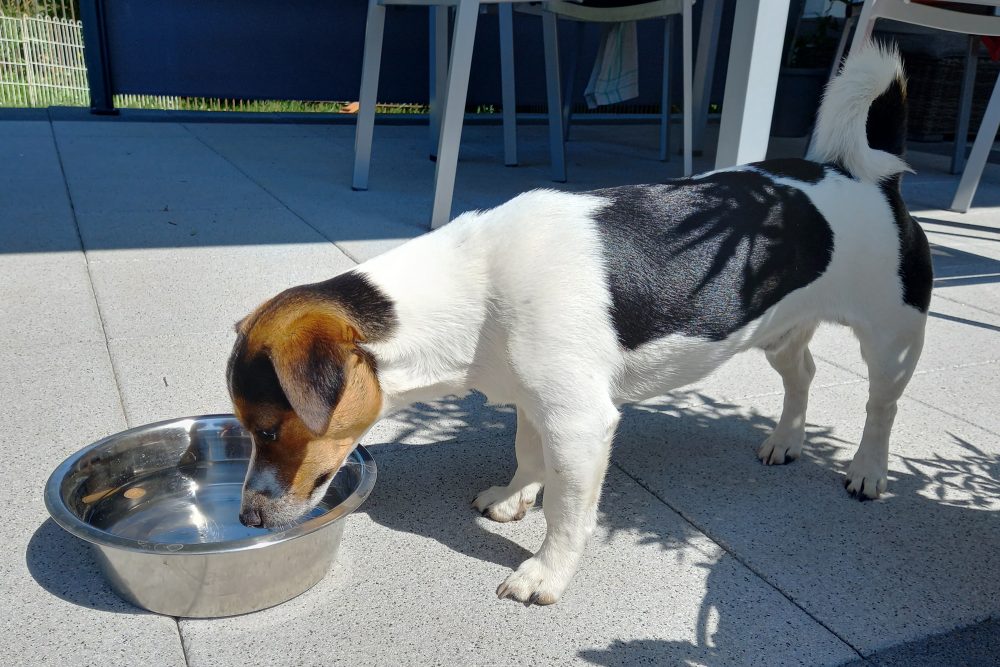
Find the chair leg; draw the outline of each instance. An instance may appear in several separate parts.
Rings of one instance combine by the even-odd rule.
[[[692,0],[683,0],[682,19],[683,76],[683,167],[685,176],[690,176],[693,172],[693,160],[692,145],[693,121],[692,106],[693,102],[692,87],[693,44],[692,25]]]
[[[878,16],[877,10],[879,4],[878,0],[866,0],[863,6],[849,53],[851,55],[857,52],[867,43],[871,40],[874,24]]]
[[[543,11],[542,16],[545,66],[546,70],[547,104],[548,108],[552,181],[559,182],[566,182],[565,145],[563,139],[561,91],[557,18],[555,14]]]
[[[998,77],[963,173],[950,209],[962,213],[966,212],[970,206],[975,193],[1000,126],[1000,77]]]
[[[359,107],[356,126],[355,157],[352,185],[353,190],[367,190],[369,176],[375,111],[382,47],[385,17],[385,8],[375,0],[369,0],[364,48],[361,86],[359,96]]]
[[[429,156],[432,161],[436,160],[441,124],[441,110],[444,102],[442,93],[447,77],[449,42],[448,32],[450,7],[442,6],[431,6],[429,10],[430,18],[430,58],[429,97],[430,143]]]
[[[431,220],[431,228],[437,228],[448,222],[450,218],[467,92],[480,4],[480,0],[460,0],[456,13],[446,91],[442,114],[441,129],[435,173],[434,199]]]
[[[695,60],[695,67],[693,89],[694,122],[693,137],[693,151],[699,155],[703,151],[705,134],[717,52],[723,5],[722,0],[707,0],[703,3],[697,56]]]
[[[951,174],[957,174],[961,172],[965,162],[965,153],[967,142],[977,64],[977,52],[980,38],[971,34],[968,38],[964,70],[959,102],[951,170]]]
[[[569,140],[572,115],[572,108],[574,96],[574,87],[579,63],[582,57],[584,42],[584,26],[583,22],[573,21],[574,30],[575,48],[568,69],[564,87],[562,113],[564,133],[563,138],[564,142]]]
[[[674,27],[674,15],[665,17],[662,79],[661,102],[660,154],[658,158],[662,161],[670,161],[670,88],[671,84],[670,77],[671,60],[670,62],[671,37]]]
[[[498,6],[501,72],[502,103],[504,146],[504,164],[509,167],[518,165],[517,147],[515,72],[513,38],[513,6],[508,3],[503,3]]]

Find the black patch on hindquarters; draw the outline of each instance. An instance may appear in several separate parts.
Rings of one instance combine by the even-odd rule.
[[[747,166],[758,169],[776,177],[792,179],[812,184],[820,182],[826,175],[826,166],[820,163],[799,158],[781,158],[752,163]]]
[[[901,177],[898,175],[881,183],[880,188],[889,203],[898,232],[900,244],[898,274],[902,282],[904,303],[913,307],[924,313],[928,312],[933,284],[933,266],[928,242],[925,233],[915,219],[907,211],[900,192]]]
[[[363,274],[352,270],[325,281],[291,288],[284,293],[289,297],[304,296],[328,300],[337,304],[346,310],[360,327],[366,342],[373,342],[389,337],[396,327],[398,322],[394,304],[384,293]]]
[[[664,335],[677,333],[720,341],[755,319],[788,294],[816,280],[827,268],[833,251],[833,235],[829,225],[805,194],[751,170],[738,170],[661,184],[615,188],[592,192],[611,201],[595,215],[604,246],[612,303],[611,314],[621,344],[630,350]]]

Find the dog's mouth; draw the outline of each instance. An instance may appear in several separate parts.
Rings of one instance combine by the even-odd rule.
[[[288,498],[269,498],[253,492],[244,492],[239,519],[242,524],[249,528],[261,528],[274,531],[286,529],[301,523],[309,517],[310,511],[317,505],[311,499],[303,502]]]

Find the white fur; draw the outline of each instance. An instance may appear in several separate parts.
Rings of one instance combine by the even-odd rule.
[[[850,173],[862,180],[875,182],[911,169],[899,156],[869,147],[866,136],[866,125],[869,107],[895,80],[904,81],[901,61],[896,48],[872,44],[846,60],[842,71],[827,86],[818,115],[812,147],[806,158],[819,162],[839,161]]]
[[[520,518],[544,485],[547,532],[540,550],[502,583],[497,594],[527,602],[554,603],[565,589],[596,522],[596,510],[621,404],[660,394],[702,378],[738,352],[761,347],[783,379],[786,395],[781,420],[758,454],[765,463],[781,463],[796,458],[801,450],[809,385],[815,368],[806,346],[819,321],[847,323],[858,335],[872,377],[868,417],[858,452],[847,474],[848,489],[869,498],[885,490],[889,436],[896,404],[920,353],[925,315],[903,303],[897,263],[900,247],[892,213],[876,182],[907,167],[898,158],[866,148],[864,120],[869,102],[899,73],[898,58],[879,49],[854,59],[826,92],[815,157],[836,160],[858,174],[860,181],[832,172],[817,184],[775,179],[804,193],[830,223],[834,240],[833,258],[817,280],[791,294],[721,342],[683,335],[668,335],[631,351],[620,346],[609,313],[610,295],[604,258],[593,214],[606,202],[597,196],[540,190],[526,193],[492,210],[465,214],[444,228],[399,247],[358,267],[394,302],[399,323],[389,339],[366,345],[377,361],[386,414],[416,401],[478,389],[494,402],[517,405],[516,472],[508,485],[489,488],[473,501],[477,508],[500,522]]]

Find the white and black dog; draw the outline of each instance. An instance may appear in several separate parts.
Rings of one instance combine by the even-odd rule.
[[[241,519],[249,525],[277,527],[294,520],[319,500],[348,453],[379,418],[414,402],[478,389],[494,402],[517,406],[516,471],[508,485],[485,489],[473,505],[495,521],[519,520],[543,488],[547,532],[540,550],[501,583],[497,595],[529,603],[553,604],[565,590],[595,525],[598,501],[621,406],[695,382],[744,349],[761,348],[782,378],[786,394],[780,420],[757,454],[768,465],[798,458],[803,442],[808,390],[815,370],[807,345],[819,322],[838,322],[853,328],[869,370],[870,391],[862,439],[844,482],[850,494],[873,499],[886,489],[889,439],[898,401],[920,356],[933,272],[925,234],[907,212],[900,194],[905,129],[905,82],[897,53],[873,46],[849,59],[823,98],[810,159],[771,160],[659,184],[612,188],[579,194],[542,190],[529,192],[489,211],[462,214],[445,228],[413,240],[326,282],[291,288],[265,303],[240,323],[227,375],[236,413],[253,435],[254,455],[245,485]]]

